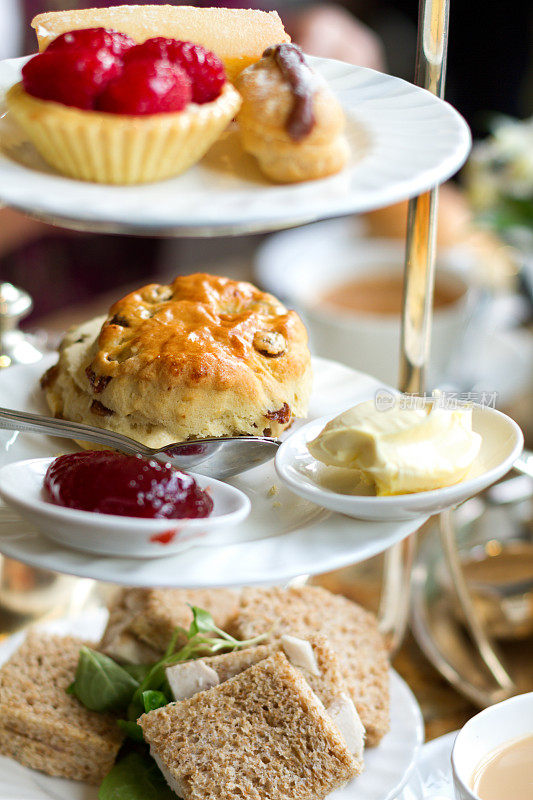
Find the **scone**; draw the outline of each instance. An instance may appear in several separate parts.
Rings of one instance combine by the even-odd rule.
[[[223,65],[216,55],[195,43],[157,37],[138,45],[129,37],[112,29],[94,28],[66,33],[54,40],[45,51],[31,59],[22,69],[22,81],[11,88],[5,97],[8,109],[45,161],[64,175],[77,179],[101,183],[132,184],[156,181],[179,175],[201,159],[231,121],[240,106],[240,96],[226,78]]]
[[[242,72],[235,82],[243,100],[237,119],[244,149],[257,158],[261,170],[271,180],[284,183],[316,179],[339,172],[347,163],[349,156],[348,144],[344,135],[345,119],[342,108],[322,77],[309,67],[300,48],[291,44],[280,44],[266,50],[262,59]]]
[[[295,418],[306,415],[312,377],[306,330],[296,312],[287,310],[277,299],[249,284],[203,273],[178,277],[171,285],[149,285],[124,297],[111,307],[108,317],[95,318],[68,332],[60,347],[59,362],[44,375],[42,384],[53,415],[117,431],[154,448],[197,437],[249,434],[278,436]]]

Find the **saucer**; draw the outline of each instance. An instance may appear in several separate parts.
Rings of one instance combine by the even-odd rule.
[[[522,451],[523,445],[523,435],[518,425],[506,415],[490,407],[473,404],[472,429],[482,436],[481,449],[465,478],[457,484],[436,490],[399,495],[379,497],[368,493],[368,486],[355,487],[354,471],[325,466],[311,456],[307,446],[334,416],[329,416],[315,420],[300,428],[283,443],[276,454],[275,464],[278,475],[296,494],[324,507],[358,519],[371,520],[409,520],[421,515],[434,515],[459,504],[488,487],[508,472]]]
[[[458,732],[454,731],[437,738],[423,745],[420,751],[415,768],[412,773],[408,782],[402,793],[398,796],[397,800],[455,800],[451,764],[451,754],[454,742]]]
[[[217,545],[221,529],[241,523],[250,513],[251,504],[247,495],[235,487],[205,476],[189,473],[212,498],[214,505],[210,517],[193,519],[158,519],[127,517],[80,510],[57,505],[46,500],[43,494],[43,483],[46,470],[55,458],[41,458],[14,462],[0,469],[0,497],[45,536],[64,546],[98,555],[123,556],[142,558],[155,558],[181,552],[193,546]]]

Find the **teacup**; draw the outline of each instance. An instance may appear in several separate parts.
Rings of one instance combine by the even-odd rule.
[[[316,355],[341,361],[351,367],[371,374],[388,385],[395,385],[398,379],[400,354],[401,298],[401,282],[403,275],[404,243],[388,239],[365,239],[343,229],[336,220],[306,228],[301,231],[278,234],[261,247],[256,262],[258,279],[266,288],[300,310],[308,326],[312,350]],[[439,253],[437,261],[437,302],[434,310],[429,382],[432,386],[445,381],[452,359],[458,351],[479,298],[479,291],[470,280],[468,255],[459,248]],[[343,294],[346,284],[361,281],[358,307],[350,308],[348,293]],[[327,297],[338,290],[337,303],[331,303]]]
[[[455,793],[457,800],[485,800],[472,787],[475,773],[486,757],[515,740],[533,735],[533,692],[516,696],[487,708],[468,721],[459,733],[455,741],[452,753],[452,769]],[[506,791],[507,797],[511,800],[513,796],[512,787],[508,786]]]

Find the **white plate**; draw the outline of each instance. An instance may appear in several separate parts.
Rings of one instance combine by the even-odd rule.
[[[420,750],[416,765],[403,792],[399,795],[398,800],[455,800],[451,767],[451,754],[454,742],[458,732],[455,731],[428,742]]]
[[[518,425],[506,415],[490,407],[473,404],[472,429],[482,436],[481,449],[465,478],[455,485],[440,489],[409,494],[381,497],[350,489],[353,485],[353,471],[324,466],[309,454],[307,445],[335,415],[330,415],[311,422],[301,427],[285,441],[277,451],[275,463],[278,475],[295,492],[300,496],[325,507],[361,520],[409,520],[421,515],[432,515],[459,504],[488,487],[508,472],[523,449],[523,435]],[[329,488],[334,483],[344,487],[344,493]],[[375,393],[369,393],[366,399],[371,399]]]
[[[392,669],[390,673],[391,705],[391,728],[378,747],[365,751],[365,772],[341,790],[329,795],[330,800],[392,800],[404,786],[414,765],[423,737],[423,723],[419,707],[409,687]],[[0,800],[97,800],[97,789],[77,782],[50,777],[24,767],[10,759],[0,756]],[[106,620],[106,612],[102,611],[78,618],[53,622],[42,626],[51,632],[62,634],[70,634],[96,640],[101,636]],[[20,644],[25,634],[19,633],[0,645],[0,664],[4,662]]]
[[[68,549],[45,539],[27,523],[16,519],[10,509],[0,508],[0,552],[29,564],[70,574],[130,585],[191,587],[280,582],[301,574],[316,574],[351,564],[381,552],[413,532],[425,521],[425,517],[401,523],[382,522],[378,523],[359,522],[338,514],[333,514],[307,500],[298,497],[281,485],[272,461],[229,481],[251,498],[252,509],[248,518],[238,525],[220,532],[221,545],[190,550],[164,559],[141,561],[127,557],[97,557]],[[310,419],[337,413],[342,409],[373,395],[378,385],[374,379],[331,361],[314,359],[314,388],[309,411]],[[38,383],[39,376],[57,357],[52,355],[33,365],[11,367],[0,372],[0,405],[38,413],[47,413]],[[65,440],[32,434],[20,434],[0,430],[0,466],[30,457],[48,457],[77,449]]]
[[[247,495],[229,484],[190,472],[200,487],[210,495],[213,501],[213,508],[209,517],[196,519],[151,519],[117,516],[84,511],[55,505],[43,497],[43,484],[46,471],[55,458],[21,460],[0,468],[0,497],[26,520],[52,541],[83,552],[104,555],[121,556],[126,552],[133,558],[159,558],[184,551],[193,546],[218,545],[221,532],[225,527],[238,525],[250,512],[251,504]]]
[[[394,77],[337,61],[311,58],[312,65],[325,76],[340,99],[347,116],[347,132],[352,152],[351,162],[338,176],[297,185],[273,185],[262,178],[253,159],[242,152],[235,131],[222,138],[201,162],[179,178],[137,187],[117,187],[85,183],[60,176],[45,165],[24,135],[6,115],[0,129],[0,202],[54,223],[85,230],[136,234],[195,235],[219,235],[272,230],[387,205],[427,190],[454,174],[463,165],[470,148],[470,134],[466,123],[453,108],[426,91]],[[19,79],[24,58],[0,62],[0,108],[5,91]]]

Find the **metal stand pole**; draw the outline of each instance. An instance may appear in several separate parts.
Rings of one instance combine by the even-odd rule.
[[[30,335],[25,334],[18,329],[18,324],[31,310],[33,304],[29,294],[7,282],[0,284],[0,370],[16,364],[27,364],[34,363],[40,360],[43,354],[35,345]]]
[[[425,373],[429,356],[433,301],[438,195],[438,188],[410,200],[408,210],[401,343],[399,387],[402,392],[422,394],[425,390]],[[441,98],[444,94],[449,13],[449,0],[420,0],[415,83]],[[384,586],[380,610],[380,626],[389,644],[391,651],[395,651],[403,639],[408,619],[412,559],[416,546],[416,532],[405,542],[394,546],[385,553]]]

